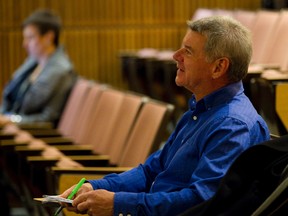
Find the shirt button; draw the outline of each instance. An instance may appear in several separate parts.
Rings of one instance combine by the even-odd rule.
[[[197,120],[197,116],[193,116],[193,120],[197,121],[195,120]]]

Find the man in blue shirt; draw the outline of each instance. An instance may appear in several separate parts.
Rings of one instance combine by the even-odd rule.
[[[178,86],[183,86],[192,92],[192,97],[189,103],[189,109],[180,120],[175,129],[162,149],[152,154],[144,163],[133,169],[120,174],[110,174],[100,180],[91,180],[83,186],[76,195],[72,207],[68,207],[68,211],[85,212],[91,215],[175,215],[212,197],[217,189],[220,181],[233,161],[246,149],[256,144],[269,139],[269,131],[264,121],[257,113],[249,100],[244,93],[242,80],[246,75],[252,52],[250,35],[247,29],[231,18],[218,16],[188,22],[188,30],[183,40],[182,47],[176,51],[173,57],[177,62],[177,73],[175,81]],[[67,197],[73,186],[60,196]]]

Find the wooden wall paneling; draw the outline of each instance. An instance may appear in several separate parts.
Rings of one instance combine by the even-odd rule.
[[[113,82],[115,86],[119,86],[121,81],[120,78],[121,78],[120,69],[120,65],[119,65],[117,60],[118,56],[116,54],[119,49],[120,49],[119,42],[120,37],[119,34],[119,29],[117,28],[113,28],[109,31],[111,31],[112,37],[112,47],[110,55],[112,60],[113,64],[111,64],[111,71],[109,74],[112,80],[112,84]]]
[[[152,44],[151,47],[162,48],[164,43],[165,43],[165,38],[167,37],[163,36],[166,34],[166,28],[160,27],[162,28],[157,28],[153,29],[154,33],[154,35],[152,32],[151,39],[151,44]],[[152,38],[156,38],[156,40],[154,39]],[[155,43],[154,45],[153,43],[154,41]]]
[[[104,62],[109,66],[107,71],[104,71],[105,75],[106,73],[105,81],[108,82],[111,80],[111,84],[120,88],[122,87],[122,83],[123,81],[121,77],[120,64],[119,64],[117,52],[121,49],[121,37],[119,34],[119,28],[109,28],[111,29],[107,29],[107,38],[106,36],[108,47],[106,44],[107,55]]]
[[[4,28],[11,27],[13,24],[13,16],[14,16],[13,12],[14,10],[13,5],[13,1],[6,1],[2,0],[1,3],[1,8],[0,6],[1,12],[0,10],[1,21],[0,19],[1,27]]]
[[[118,10],[117,11],[117,19],[115,23],[118,25],[122,24],[121,23],[123,24],[125,20],[124,21],[125,13],[126,1],[124,0],[117,0],[119,1],[115,1],[117,2],[116,6]]]
[[[92,76],[92,75],[97,74],[97,72],[98,70],[101,74],[101,67],[99,63],[99,55],[101,55],[101,52],[99,48],[99,44],[103,43],[99,40],[99,32],[94,30],[92,31],[91,40],[93,44],[92,48],[91,53],[93,64],[92,63],[90,68],[91,72],[91,78]]]
[[[6,83],[9,78],[9,74],[4,72],[9,70],[8,64],[6,63],[8,60],[9,59],[7,54],[8,48],[8,44],[4,42],[7,42],[7,37],[8,39],[7,33],[5,32],[0,31],[0,48],[1,52],[0,57],[0,64],[1,68],[0,73],[0,94],[1,92],[0,99],[2,95],[2,90],[4,87]],[[1,99],[0,100],[0,105],[1,103]]]
[[[111,55],[114,60],[113,62],[114,62],[111,76],[113,77],[113,73],[114,75],[114,82],[117,87],[122,88],[124,87],[124,82],[122,78],[120,67],[120,63],[118,55],[119,50],[123,49],[122,48],[122,42],[123,38],[121,36],[121,30],[119,29],[113,29],[114,43],[112,44],[114,44],[113,48],[114,48],[112,53],[111,54]]]
[[[102,52],[99,48],[99,44],[104,44],[107,46],[104,41],[100,40],[99,41],[98,31],[94,29],[92,30],[86,30],[86,34],[81,38],[84,42],[86,45],[84,49],[83,50],[83,55],[86,60],[84,65],[82,66],[81,70],[83,70],[87,69],[86,73],[88,78],[96,80],[99,80],[99,72],[101,72],[101,68],[99,60],[99,56],[101,56]],[[86,65],[88,66],[86,68],[85,64]],[[105,69],[105,66],[101,67],[103,68],[104,67]]]
[[[157,3],[155,0],[153,5],[153,0],[149,0],[145,2],[143,1],[142,0],[142,5],[141,5],[143,8],[143,24],[149,24],[154,23],[152,22],[157,20],[154,20],[155,12],[154,10],[157,10],[155,9],[156,7],[156,3]]]
[[[122,89],[123,89],[127,86],[124,85],[124,81],[122,76],[121,69],[120,59],[118,55],[119,54],[119,50],[123,50],[124,38],[122,33],[123,29],[117,29],[117,30],[115,33],[115,48],[113,53],[112,54],[112,55],[115,60],[114,68],[113,71],[115,71],[115,82],[118,87]]]
[[[22,63],[26,57],[24,49],[22,47],[21,32],[17,32],[13,31],[15,32],[1,32],[0,45],[0,51],[1,55],[0,60],[1,82],[0,80],[1,92],[0,90],[2,96],[2,91],[4,87],[11,78],[14,72]]]
[[[135,18],[133,17],[135,10],[135,2],[137,1],[131,0],[126,0],[124,3],[125,7],[124,5],[124,15],[123,24],[134,24],[135,22]]]
[[[138,29],[135,29],[135,36],[134,34],[135,40],[135,50],[137,50],[144,46],[143,43],[141,35],[142,36],[144,32],[144,29],[142,32]]]
[[[175,24],[181,22],[179,21],[184,21],[181,19],[183,19],[181,11],[181,7],[182,1],[177,0],[173,0],[173,3],[170,3],[174,5],[174,9],[173,12],[174,16],[174,20],[173,23]]]
[[[105,18],[105,20],[111,20],[109,21],[110,25],[116,25],[117,21],[119,17],[118,16],[118,5],[117,1],[111,0],[106,0],[105,11],[107,11]]]
[[[174,27],[172,27],[168,29],[168,33],[166,33],[165,37],[164,35],[164,40],[165,42],[161,48],[164,49],[168,49],[175,50],[179,48],[182,40],[182,38],[178,37],[178,29]]]
[[[113,54],[117,52],[117,46],[116,41],[118,36],[117,35],[117,30],[112,28],[108,28],[106,32],[106,42],[105,46],[107,46],[103,49],[106,49],[107,53],[106,52],[106,57],[104,58],[104,62],[107,66],[107,70],[105,72],[104,70],[105,78],[105,82],[108,82],[110,79],[112,85],[116,85],[117,86],[118,71],[115,70],[116,60],[117,56]],[[109,47],[108,45],[109,43]]]
[[[92,79],[97,80],[98,78],[96,72],[94,72],[98,70],[98,64],[97,53],[99,52],[97,31],[88,29],[82,29],[77,31],[77,35],[70,44],[70,49],[73,49],[72,53],[75,51],[74,55],[76,64],[76,68],[79,74],[89,79]],[[73,37],[73,31],[72,33],[72,39]]]
[[[120,50],[135,50],[136,44],[136,39],[135,34],[136,36],[136,30],[131,28],[127,28],[125,29],[121,29],[121,30],[123,33],[123,48]]]
[[[207,4],[207,0],[204,0],[203,2],[202,0],[200,4],[198,1],[194,1],[186,2],[185,7],[186,7],[185,12],[185,16],[186,20],[184,21],[183,19],[184,17],[182,19],[182,23],[183,21],[185,22],[187,20],[191,20],[191,19],[193,16],[195,12],[198,8],[209,8],[209,6],[207,5],[209,2]],[[184,10],[183,8],[182,10]]]
[[[150,41],[151,37],[149,35],[150,31],[149,33],[150,30],[146,28],[145,27],[142,31],[142,33],[140,29],[138,29],[141,40],[140,38],[140,48],[152,47],[151,46]],[[157,38],[153,38],[156,40],[153,42],[156,42]]]
[[[1,43],[9,45],[6,46],[0,45],[0,53],[7,53],[7,56],[0,58],[0,60],[5,62],[5,66],[0,65],[1,73],[6,74],[1,76],[1,86],[6,81],[11,74],[24,59],[25,53],[21,47],[22,38],[21,33],[20,26],[24,18],[37,8],[46,7],[53,9],[61,16],[64,26],[62,37],[67,50],[79,73],[87,78],[96,79],[121,86],[125,83],[121,81],[119,61],[116,56],[118,56],[119,50],[137,50],[146,47],[150,47],[163,49],[167,48],[178,49],[181,44],[182,39],[186,31],[186,20],[191,18],[196,9],[200,7],[220,8],[227,9],[241,8],[254,10],[260,7],[260,0],[244,0],[240,1],[222,0],[124,0],[60,0],[0,0],[0,29],[3,33],[1,36]],[[107,75],[103,73],[107,71]]]
[[[8,57],[6,62],[4,62],[8,65],[9,69],[8,73],[10,76],[8,77],[11,77],[14,72],[24,61],[27,56],[26,50],[23,48],[22,43],[22,32],[18,31],[10,31],[8,34],[8,39],[7,56]]]
[[[85,8],[89,8],[89,4],[85,4],[88,2],[85,0],[81,1],[81,2],[73,0],[68,0],[70,1],[64,1],[64,5],[60,4],[53,1],[53,4],[51,4],[51,7],[54,8],[54,4],[56,3],[56,4],[61,11],[59,11],[59,15],[61,16],[63,20],[63,24],[67,27],[71,27],[71,26],[75,27],[77,26],[79,27],[86,24],[85,21],[85,17],[83,17],[84,12],[82,11],[85,10],[87,9]]]
[[[172,27],[168,30],[169,32],[169,37],[164,37],[167,38],[165,46],[166,49],[176,50],[179,46],[178,46],[180,43],[180,38],[178,38],[178,35],[177,28],[173,27],[172,29]]]
[[[106,54],[103,59],[103,63],[107,66],[105,71],[102,71],[103,74],[105,78],[104,77],[105,82],[108,82],[110,80],[112,85],[115,85],[115,78],[117,75],[114,70],[115,60],[113,53],[115,52],[113,52],[115,49],[115,35],[116,37],[114,30],[109,28],[109,29],[106,30],[105,38],[105,42],[103,48],[104,49],[106,50]]]
[[[141,22],[142,24],[144,19],[145,21],[145,16],[143,16],[143,11],[145,11],[145,9],[146,5],[148,5],[145,1],[141,0],[139,1],[133,1],[133,5],[134,5],[132,10],[133,12],[132,14],[134,22],[133,24],[135,24],[139,25]],[[143,7],[143,3],[144,5],[145,7]]]
[[[100,44],[99,42],[99,47],[100,53],[99,51],[98,59],[100,67],[100,71],[98,75],[99,79],[99,81],[104,82],[106,82],[107,79],[106,79],[108,71],[109,66],[108,65],[106,62],[108,61],[107,56],[107,51],[106,46],[109,46],[110,48],[110,44],[107,44],[107,31],[100,31],[99,34],[99,38]]]
[[[87,77],[91,79],[98,80],[98,76],[97,72],[99,71],[99,66],[98,55],[100,55],[99,48],[98,44],[101,43],[98,39],[98,30],[97,32],[94,28],[93,30],[86,30],[84,35],[81,39],[87,42],[88,42],[88,44],[83,51],[85,53],[84,55],[86,59],[86,66],[83,65],[83,69],[82,67],[81,70],[86,70],[85,73]]]
[[[82,52],[81,47],[81,42],[80,31],[69,29],[71,30],[67,30],[63,31],[61,39],[63,39],[61,41],[65,48],[76,69],[76,70],[80,75],[84,75],[85,71],[81,71],[82,65],[82,58],[84,53]]]

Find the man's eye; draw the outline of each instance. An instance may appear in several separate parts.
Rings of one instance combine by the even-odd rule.
[[[191,51],[187,49],[185,49],[185,53],[187,54],[191,54]]]

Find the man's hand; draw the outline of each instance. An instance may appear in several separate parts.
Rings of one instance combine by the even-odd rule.
[[[76,194],[72,199],[74,199],[81,194],[91,191],[93,191],[93,188],[91,184],[89,183],[84,183],[80,188]],[[59,196],[63,198],[67,198],[72,191],[76,185],[74,185],[68,189],[61,194]],[[61,203],[62,206],[66,207],[69,211],[73,211],[77,213],[80,213],[77,209],[76,207],[73,207],[69,204],[65,203]]]
[[[71,198],[74,199],[79,195],[83,193],[90,192],[88,191],[93,191],[93,188],[91,184],[89,183],[84,183],[80,188],[75,196],[76,197]],[[74,185],[65,191],[60,195],[58,196],[65,198],[67,198],[72,191],[76,185]]]
[[[98,190],[94,190],[87,192],[85,192],[77,193],[77,195],[73,201],[72,206],[73,204],[73,207],[69,207],[68,205],[67,210],[72,211],[74,211],[78,213],[86,213],[91,216],[109,216],[113,215],[114,203],[114,197],[115,193],[107,191],[107,190],[100,189]]]

